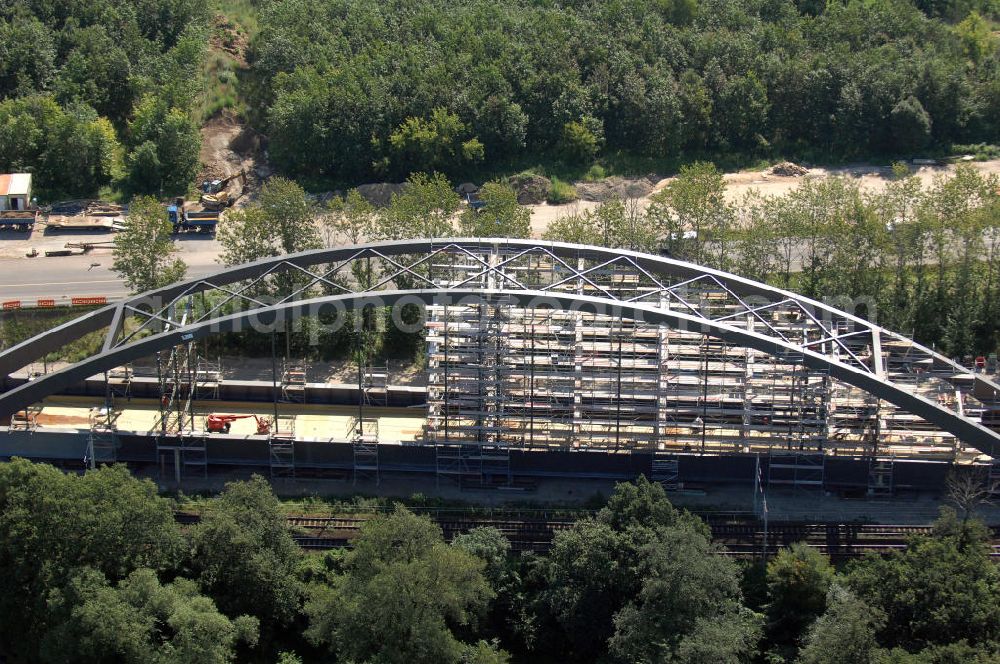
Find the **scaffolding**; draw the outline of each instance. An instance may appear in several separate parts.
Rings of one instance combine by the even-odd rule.
[[[221,357],[214,361],[209,360],[203,357],[198,357],[196,361],[196,367],[194,381],[194,398],[198,400],[219,400],[220,388],[223,381],[223,374]]]
[[[373,479],[376,485],[380,484],[379,449],[379,440],[378,417],[355,417],[352,421],[350,436],[352,444],[353,462],[353,484],[363,479]]]
[[[367,364],[363,367],[360,387],[365,406],[384,407],[388,405],[389,370],[388,364],[380,365]]]
[[[651,481],[659,483],[667,491],[675,491],[679,490],[681,485],[680,480],[679,460],[677,456],[658,450],[653,454],[651,469]]]
[[[349,437],[352,445],[353,465],[353,484],[363,479],[373,479],[377,486],[381,479],[379,460],[379,422],[377,417],[366,416],[366,409],[370,407],[383,407],[388,404],[389,366],[366,363],[358,367],[359,393],[358,415],[352,418],[349,431]]]
[[[131,386],[134,375],[134,371],[131,364],[127,364],[108,371],[105,376],[107,389],[112,398],[120,398],[128,400],[131,396]]]
[[[13,414],[9,426],[9,431],[21,431],[34,432],[38,426],[38,419],[42,412],[43,408],[41,404],[34,404],[26,408]]]
[[[894,459],[891,457],[871,457],[869,461],[867,489],[867,495],[875,497],[883,497],[892,496],[894,489]]]
[[[89,430],[86,465],[91,469],[95,469],[99,465],[112,464],[117,461],[117,450],[120,445],[117,433],[117,421],[118,413],[109,404],[101,407],[92,408],[89,413]]]
[[[218,385],[221,380],[221,365],[200,359],[197,345],[193,340],[189,339],[182,343],[155,355],[156,374],[159,390],[159,413],[154,429],[156,433],[156,458],[162,479],[166,473],[167,462],[172,463],[174,470],[174,481],[179,487],[186,478],[194,476],[206,479],[208,469],[207,432],[197,427],[194,409],[195,401],[203,396],[218,395]],[[192,316],[193,302],[189,297],[178,322],[182,325]]]
[[[779,449],[820,452],[829,437],[830,375],[806,369],[800,358],[771,359],[701,334],[600,315],[542,309],[496,308],[487,304],[431,308],[428,325],[428,422],[424,439],[441,444],[542,448],[557,446],[575,449],[645,449],[705,453]],[[470,451],[447,458],[466,466]]]
[[[695,331],[636,321],[611,314],[515,306],[488,300],[429,307],[427,328],[428,386],[426,442],[445,446],[439,454],[440,475],[476,479],[483,451],[504,448],[507,458],[511,449],[641,449],[668,454],[784,453],[803,455],[788,469],[795,485],[812,486],[822,476],[822,456],[886,457],[907,454],[952,461],[961,450],[954,437],[922,419],[832,377],[828,366],[812,367],[801,350],[770,355]],[[719,317],[732,310],[749,331],[779,334],[790,341],[855,363],[876,362],[869,344],[842,325],[822,338],[803,312],[774,307],[763,313],[741,315],[718,288],[700,289],[700,310]],[[901,350],[882,348],[883,363],[891,349],[894,360],[884,368],[911,377],[914,391],[951,406],[957,397],[940,376],[908,365]],[[609,269],[600,281],[622,298],[640,292],[635,278]],[[773,481],[786,482],[782,459],[777,459]],[[666,309],[683,307],[662,297],[657,305]]]
[[[428,345],[435,349],[429,360],[431,383],[428,392],[428,423],[425,436],[435,444],[437,478],[451,480],[466,488],[504,486],[511,484],[510,445],[522,446],[532,436],[534,407],[530,393],[525,391],[522,377],[514,367],[534,366],[534,347],[527,356],[524,345],[512,344],[507,334],[512,324],[505,304],[486,300],[470,305],[436,308],[428,324]]]
[[[295,479],[295,453],[294,434],[290,432],[283,435],[272,434],[268,439],[270,471],[272,479]]]
[[[282,401],[290,403],[305,403],[306,399],[307,372],[308,366],[304,361],[290,362],[285,358],[282,363],[282,369],[280,382],[281,396]]]

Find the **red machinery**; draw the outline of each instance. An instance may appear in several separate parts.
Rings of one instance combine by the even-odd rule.
[[[222,414],[211,413],[207,417],[206,424],[207,428],[210,433],[228,433],[231,427],[231,423],[236,420],[251,418],[255,418],[257,425],[257,434],[262,435],[270,434],[271,425],[270,421],[253,414],[244,415]]]

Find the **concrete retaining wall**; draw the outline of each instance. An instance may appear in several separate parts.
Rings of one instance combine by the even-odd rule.
[[[531,479],[544,478],[630,480],[651,472],[653,455],[647,451],[542,450],[534,451],[512,450],[510,467],[514,478]],[[83,467],[88,441],[87,432],[50,430],[31,432],[0,432],[0,461],[18,456],[41,461],[51,461],[67,467]],[[703,488],[724,484],[753,485],[759,456],[747,454],[705,456],[677,454],[680,481],[685,488]],[[207,455],[211,467],[268,470],[270,457],[267,442],[261,438],[226,435],[214,435],[208,439]],[[342,442],[296,441],[295,446],[296,467],[305,473],[348,472],[353,468],[353,453],[350,443]],[[383,473],[413,473],[429,475],[434,473],[436,452],[433,446],[417,444],[384,444],[379,447],[379,464]],[[901,461],[894,463],[894,485],[896,490],[937,491],[942,489],[952,464],[944,462]],[[857,492],[867,488],[869,461],[862,458],[826,457],[823,488],[828,491]],[[155,438],[146,434],[119,432],[118,460],[136,467],[158,466]],[[760,455],[761,478],[767,481],[769,457]]]

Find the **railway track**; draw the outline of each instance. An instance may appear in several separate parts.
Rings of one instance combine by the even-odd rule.
[[[835,559],[855,558],[871,552],[882,553],[906,549],[907,541],[913,536],[931,534],[931,526],[846,523],[773,522],[768,525],[766,537],[763,522],[749,514],[704,514],[704,518],[712,531],[713,540],[725,547],[724,555],[736,557],[754,557],[766,552],[772,556],[781,548],[796,542],[804,542]],[[514,551],[548,552],[556,532],[570,528],[575,521],[567,518],[502,518],[431,513],[432,517],[441,528],[446,540],[478,527],[495,527],[508,538]],[[347,547],[359,533],[362,525],[372,516],[334,517],[288,516],[288,523],[295,530],[294,539],[303,549],[318,550]],[[1000,560],[1000,527],[993,527],[993,557]],[[195,524],[200,518],[197,514],[177,513],[178,523]]]

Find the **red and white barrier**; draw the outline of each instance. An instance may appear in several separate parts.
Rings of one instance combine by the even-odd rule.
[[[18,299],[14,300],[8,300],[0,302],[0,310],[13,310],[35,308],[53,308],[57,306],[63,306],[78,307],[107,305],[109,300],[107,296],[81,296],[68,298],[64,295],[60,302],[55,298],[40,298],[33,300]]]

